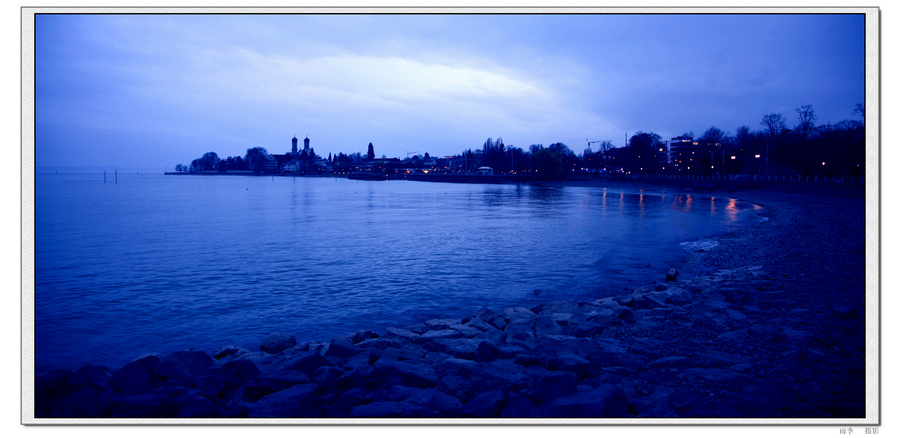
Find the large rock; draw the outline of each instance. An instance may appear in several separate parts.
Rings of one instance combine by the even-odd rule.
[[[158,370],[162,361],[158,356],[152,355],[144,357],[125,365],[119,370],[113,373],[109,380],[111,386],[118,395],[127,396],[143,393],[160,386],[164,381],[163,377],[159,375]]]
[[[427,389],[419,390],[407,400],[408,402],[434,410],[442,417],[459,417],[463,404],[459,398],[454,396],[443,393],[434,389],[429,388]]]
[[[289,388],[267,395],[255,403],[246,404],[249,417],[276,417],[287,418],[320,417],[324,410],[318,384],[311,383],[294,385]]]
[[[548,364],[548,369],[560,371],[565,371],[575,373],[579,381],[587,378],[591,365],[590,361],[573,353],[564,352],[551,359]]]
[[[506,406],[504,392],[501,390],[494,390],[481,393],[463,406],[461,414],[464,417],[498,417],[500,413]]]
[[[549,371],[541,375],[529,390],[523,392],[523,394],[528,396],[537,403],[550,400],[576,392],[576,388],[578,379],[576,374],[572,372],[560,371]]]
[[[529,309],[522,307],[511,307],[503,310],[501,313],[508,321],[510,323],[519,323],[529,321],[533,319],[537,315]]]
[[[272,354],[275,354],[293,347],[297,344],[296,340],[293,335],[286,333],[273,333],[268,335],[260,347],[261,351]]]
[[[424,388],[434,387],[438,380],[433,368],[428,364],[411,361],[386,361],[381,359],[374,364],[374,370],[377,375],[387,377],[389,384],[400,384],[413,387]]]
[[[621,389],[608,384],[604,384],[590,391],[577,393],[557,398],[541,407],[542,416],[549,417],[590,418],[616,418],[629,417],[628,404],[625,394]]]
[[[549,335],[560,335],[565,333],[565,329],[552,318],[549,316],[543,316],[543,315],[536,318],[534,324],[534,332],[536,336],[541,337]]]
[[[319,367],[328,366],[334,366],[335,364],[325,358],[317,351],[309,351],[311,352],[306,352],[291,359],[284,367],[286,369],[299,371],[309,376],[315,373],[315,372]],[[374,339],[371,341],[378,341],[382,338]],[[357,345],[365,344],[367,341]]]

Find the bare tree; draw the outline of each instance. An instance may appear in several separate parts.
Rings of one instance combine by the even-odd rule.
[[[768,166],[769,160],[769,147],[772,147],[773,156],[772,163],[775,164],[776,159],[775,154],[777,142],[785,128],[785,120],[782,114],[778,113],[772,113],[764,116],[760,124],[765,127],[768,140],[765,160]]]
[[[798,124],[797,128],[803,141],[807,140],[815,128],[816,115],[812,105],[804,105],[796,109],[798,114],[800,123]]]

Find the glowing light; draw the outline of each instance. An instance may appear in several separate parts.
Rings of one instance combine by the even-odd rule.
[[[755,158],[759,159],[757,158],[760,158],[760,156],[761,155],[757,154],[756,153]]]
[[[734,160],[736,159],[736,156],[731,156],[731,159]]]

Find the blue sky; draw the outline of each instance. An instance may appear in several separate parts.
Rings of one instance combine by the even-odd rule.
[[[35,64],[35,153],[38,170],[75,167],[163,172],[214,150],[221,157],[243,155],[249,147],[262,146],[272,153],[288,152],[292,136],[309,137],[317,154],[364,152],[371,141],[377,155],[405,158],[409,152],[449,155],[480,147],[488,136],[525,149],[532,144],[562,142],[579,154],[587,147],[586,140],[612,140],[615,146],[624,146],[626,133],[654,132],[667,139],[692,130],[698,136],[712,125],[732,134],[742,124],[759,131],[763,114],[782,113],[791,127],[797,123],[796,107],[812,104],[820,124],[853,118],[852,109],[865,98],[865,36],[863,15],[573,15],[40,15],[36,17]]]

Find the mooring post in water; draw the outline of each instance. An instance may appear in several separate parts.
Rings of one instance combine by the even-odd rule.
[[[115,184],[117,184],[117,170],[113,173],[115,173]]]
[[[104,178],[104,183],[106,183],[106,173],[104,170],[103,174]]]

